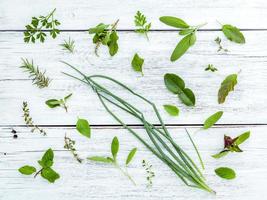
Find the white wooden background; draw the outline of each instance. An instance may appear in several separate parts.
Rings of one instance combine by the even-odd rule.
[[[106,0],[45,0],[0,0],[0,7],[0,200],[24,200],[49,199],[54,200],[69,199],[73,200],[90,199],[195,199],[225,199],[238,200],[263,199],[267,194],[266,188],[267,180],[267,157],[266,138],[267,116],[266,111],[267,65],[267,22],[267,2],[263,0],[183,0],[173,0],[169,1],[159,0],[112,1]],[[184,186],[175,175],[146,149],[130,134],[116,123],[103,109],[97,99],[95,94],[82,84],[65,76],[61,72],[70,70],[58,61],[62,60],[75,64],[89,74],[102,74],[109,75],[125,83],[157,104],[176,141],[195,157],[193,149],[185,135],[184,127],[188,128],[192,133],[199,129],[206,117],[218,110],[223,110],[224,114],[218,125],[208,131],[199,132],[193,135],[206,164],[205,175],[210,186],[217,192],[216,196]],[[131,148],[138,147],[137,155],[130,167],[129,171],[137,183],[135,187],[115,169],[110,166],[86,162],[79,164],[68,151],[65,151],[63,138],[65,133],[76,140],[79,154],[83,157],[108,154],[110,142],[115,135],[119,137],[121,148],[119,157],[122,162]],[[179,39],[176,31],[159,22],[158,18],[163,15],[173,15],[185,19],[189,24],[209,23],[199,31],[196,44],[177,62],[171,63],[168,58]],[[57,8],[56,17],[62,24],[60,28],[62,32],[56,40],[49,39],[43,44],[24,44],[23,39],[24,26],[30,22],[32,16],[49,13],[53,8]],[[119,53],[112,58],[108,55],[106,48],[100,48],[100,57],[95,56],[91,36],[85,30],[101,22],[111,23],[120,18],[119,26]],[[37,160],[49,146],[55,150],[55,168],[62,177],[54,184],[50,184],[40,178],[35,179],[19,174],[17,170],[20,166],[27,164],[35,165]],[[166,90],[163,81],[163,75],[168,72],[179,74],[196,94],[197,102],[195,108],[188,108],[181,104],[177,98]],[[212,159],[210,155],[216,153],[223,147],[223,134],[234,136],[248,130],[252,132],[251,138],[242,147],[245,151],[240,154],[232,154],[219,160]],[[19,68],[22,58],[33,59],[53,80],[49,88],[41,90],[32,85],[27,75]],[[240,71],[238,84],[234,92],[229,95],[224,105],[217,105],[217,93],[220,83],[226,75]],[[247,41],[245,45],[238,45],[230,42],[225,39],[216,20],[241,27]],[[133,17],[137,10],[142,11],[152,23],[152,30],[149,34],[150,41],[134,33]],[[23,101],[28,101],[34,121],[48,131],[45,137],[30,132],[23,123],[21,107]],[[72,92],[73,96],[69,102],[69,114],[62,109],[50,109],[43,103],[50,98],[60,98]],[[89,140],[79,135],[73,128],[78,116],[88,119],[92,126],[92,138]],[[214,169],[220,166],[227,166],[236,169],[237,179],[230,181],[223,181],[214,174]],[[146,188],[145,172],[141,165],[142,158],[151,163],[156,174],[152,188]],[[145,58],[144,77],[131,69],[130,63],[135,51]],[[76,41],[76,51],[72,56],[62,50],[59,44],[69,36]],[[179,118],[169,117],[162,109],[162,104],[176,104],[181,110]],[[217,53],[217,46],[213,41],[217,35],[223,38],[223,45],[231,51],[226,54]],[[126,115],[123,115],[126,122],[140,132],[144,132],[139,123]],[[220,70],[215,73],[203,71],[210,62]],[[12,139],[11,128],[18,130],[18,139]],[[150,111],[143,108],[149,117]],[[136,101],[137,106],[143,106]],[[151,118],[152,122],[156,123],[155,119]]]

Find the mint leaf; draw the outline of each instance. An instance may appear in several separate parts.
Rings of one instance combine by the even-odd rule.
[[[168,104],[164,105],[163,106],[166,112],[170,114],[172,116],[178,116],[179,114],[179,110],[176,106],[172,105],[166,105]]]
[[[126,165],[128,165],[131,161],[135,155],[137,150],[137,148],[133,148],[129,153],[126,160]]]
[[[222,30],[225,36],[231,41],[242,44],[245,43],[245,39],[243,35],[238,28],[229,24],[227,24],[222,26]]]
[[[92,161],[101,162],[108,163],[113,162],[111,160],[105,157],[98,156],[94,156],[92,157],[88,157],[87,159]]]
[[[26,175],[30,175],[34,173],[35,171],[36,173],[36,168],[32,166],[26,165],[22,167],[17,170],[22,174]]]
[[[223,111],[219,111],[215,113],[205,120],[204,125],[204,127],[202,128],[207,129],[211,127],[220,119],[223,114]]]
[[[119,142],[117,137],[115,136],[112,141],[111,148],[111,152],[113,156],[114,160],[116,160],[116,157],[119,150]]]
[[[60,178],[60,175],[51,168],[44,168],[41,172],[41,176],[45,179],[49,181],[50,183],[54,183],[56,180]]]
[[[218,103],[220,104],[224,103],[227,96],[228,96],[229,92],[234,90],[234,88],[237,83],[237,74],[230,74],[232,75],[228,75],[221,84],[220,88],[218,92]]]
[[[236,177],[235,171],[233,169],[226,167],[221,167],[216,169],[215,168],[215,173],[220,177],[224,179],[230,179],[228,180],[233,179]]]
[[[133,69],[138,72],[141,72],[143,76],[143,74],[142,68],[144,61],[144,59],[140,57],[136,52],[132,60],[131,64]]]
[[[237,139],[234,143],[237,145],[239,145],[246,141],[250,136],[250,131],[248,131],[244,133],[237,137]]]
[[[162,22],[167,25],[170,26],[177,28],[188,28],[189,26],[186,22],[179,18],[170,16],[163,16],[159,18],[161,22]]]
[[[191,89],[187,88],[184,88],[183,92],[179,94],[178,95],[178,96],[183,103],[188,106],[194,106],[195,104],[195,98],[194,94]]]
[[[44,168],[48,168],[52,166],[53,165],[53,161],[54,155],[53,151],[50,147],[45,153],[42,158],[42,159],[37,162]]]
[[[77,131],[86,137],[90,138],[91,134],[91,129],[89,124],[87,120],[83,119],[78,119],[77,124],[76,122],[76,127]]]

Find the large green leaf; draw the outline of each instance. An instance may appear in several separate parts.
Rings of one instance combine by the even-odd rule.
[[[48,168],[52,166],[53,164],[54,154],[52,149],[50,147],[45,153],[42,158],[42,159],[37,162],[44,168]]]
[[[246,141],[250,136],[250,131],[248,131],[244,133],[239,136],[238,137],[236,141],[235,142],[236,145],[239,145]]]
[[[220,88],[218,92],[218,103],[220,104],[224,103],[227,96],[228,96],[229,92],[234,90],[234,88],[237,83],[237,74],[230,74],[232,75],[228,75],[221,84]]]
[[[133,58],[131,63],[132,67],[135,71],[140,72],[143,74],[143,70],[142,68],[144,61],[144,59],[140,57],[136,52]]]
[[[202,128],[207,129],[211,127],[220,119],[223,114],[223,111],[219,111],[215,113],[206,119],[204,123],[204,127]]]
[[[177,28],[188,28],[189,26],[186,22],[179,18],[170,16],[162,16],[161,18],[160,16],[160,21],[169,26],[171,26]]]
[[[60,175],[51,168],[44,168],[43,170],[42,168],[41,175],[41,176],[47,180],[51,183],[53,183],[58,179],[60,178]]]
[[[225,36],[231,41],[238,43],[245,43],[245,39],[243,35],[238,28],[228,24],[222,26],[222,30]]]

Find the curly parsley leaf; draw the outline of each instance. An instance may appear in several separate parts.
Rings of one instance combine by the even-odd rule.
[[[144,15],[139,11],[138,10],[135,16],[134,15],[135,21],[134,19],[135,25],[138,28],[134,31],[141,34],[144,34],[148,40],[148,36],[147,34],[149,31],[151,27],[151,23],[147,23],[146,16]]]

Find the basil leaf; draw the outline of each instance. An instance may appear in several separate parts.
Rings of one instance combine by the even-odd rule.
[[[194,106],[195,104],[195,96],[193,92],[189,88],[185,88],[182,93],[178,94],[178,96],[183,103],[188,106]]]
[[[71,97],[72,95],[72,93],[70,93],[70,94],[64,97],[64,101],[65,101]]]
[[[114,160],[116,160],[116,158],[119,148],[119,142],[117,137],[114,137],[112,141],[111,148],[111,152],[113,156]]]
[[[45,102],[47,106],[51,107],[49,108],[54,108],[60,106],[60,101],[59,101],[56,99],[50,99]]]
[[[37,162],[44,168],[48,168],[52,166],[53,164],[54,154],[52,149],[50,147],[45,153],[42,158],[42,159]]]
[[[164,108],[166,112],[170,114],[172,116],[178,116],[179,114],[179,110],[176,106],[172,105],[163,105]]]
[[[110,34],[109,38],[109,42],[108,40],[107,44],[109,48],[109,52],[111,56],[114,56],[118,51],[118,44],[117,42],[119,38],[116,31],[114,31]]]
[[[47,180],[51,183],[52,183],[56,182],[54,181],[60,178],[60,175],[51,168],[44,168],[43,170],[42,168],[41,175],[42,177]]]
[[[222,167],[215,169],[215,173],[220,177],[224,179],[234,179],[236,176],[235,171],[233,169],[226,167]]]
[[[245,39],[243,35],[237,27],[227,24],[222,26],[222,30],[225,36],[231,41],[242,44],[243,43],[245,43]]]
[[[77,131],[86,137],[90,138],[91,134],[91,129],[89,124],[87,120],[85,119],[78,119],[77,124],[76,122],[76,127]]]
[[[109,163],[112,161],[109,159],[104,157],[96,156],[92,156],[94,157],[89,157],[86,159],[93,161],[100,162]]]
[[[212,155],[213,158],[218,159],[222,157],[227,155],[230,151],[228,150],[223,150],[225,151],[221,151],[220,153]]]
[[[137,148],[133,148],[129,153],[126,160],[126,165],[128,165],[131,161],[135,155],[137,150]]]
[[[237,145],[239,145],[246,141],[250,136],[250,131],[248,131],[244,133],[239,136],[238,137],[236,141],[234,143]]]
[[[170,91],[175,94],[177,94],[181,92],[185,87],[185,83],[184,82],[180,77],[175,74],[170,74],[168,73],[164,75],[164,79],[165,85],[169,91]]]
[[[167,25],[170,26],[177,28],[188,28],[189,26],[186,22],[179,18],[170,16],[163,16],[159,18],[161,22],[162,22]]]
[[[143,76],[143,74],[142,68],[144,61],[144,59],[140,57],[139,56],[136,52],[132,60],[131,64],[133,69],[138,72],[141,72]]]
[[[219,111],[215,113],[206,119],[204,123],[204,127],[202,128],[207,129],[211,127],[220,119],[223,114],[223,111]]]
[[[230,74],[232,75],[228,75],[221,84],[220,88],[218,92],[218,103],[220,104],[224,103],[227,96],[228,96],[229,92],[234,90],[234,88],[237,83],[237,74]]]
[[[34,173],[35,171],[36,173],[36,168],[32,166],[26,165],[22,167],[17,170],[22,174],[26,175],[30,175]]]

